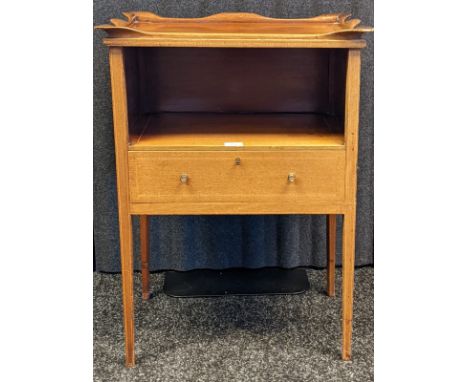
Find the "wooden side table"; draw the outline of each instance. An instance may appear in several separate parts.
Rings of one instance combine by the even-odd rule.
[[[148,12],[130,12],[124,14],[128,20],[111,19],[111,24],[97,27],[109,33],[103,42],[109,46],[114,123],[119,213],[126,361],[128,367],[135,366],[134,345],[133,262],[131,216],[140,215],[143,287],[143,298],[149,299],[148,270],[148,215],[230,214],[326,214],[328,218],[328,295],[334,295],[336,215],[343,214],[342,359],[350,360],[352,320],[356,206],[356,170],[357,166],[360,72],[360,49],[367,45],[361,36],[373,29],[359,26],[359,21],[342,14],[325,15],[307,19],[274,19],[246,13],[225,13],[197,19],[178,19],[164,18]]]

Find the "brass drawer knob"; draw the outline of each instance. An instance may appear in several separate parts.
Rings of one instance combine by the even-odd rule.
[[[238,157],[235,158],[235,163],[236,165],[240,165],[241,163],[241,159]]]
[[[294,172],[290,172],[288,175],[288,182],[290,183],[294,183],[296,179],[296,174]]]
[[[188,176],[187,174],[182,174],[180,177],[180,182],[183,184],[187,184],[188,182],[189,177]]]

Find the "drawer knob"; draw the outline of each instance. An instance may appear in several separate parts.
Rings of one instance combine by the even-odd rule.
[[[189,178],[187,174],[182,174],[180,177],[180,182],[183,184],[187,184],[188,182],[188,178]]]
[[[238,157],[235,158],[235,163],[236,165],[240,165],[241,163],[241,159]]]
[[[290,172],[288,175],[288,182],[290,183],[294,183],[296,179],[296,174],[294,172]]]

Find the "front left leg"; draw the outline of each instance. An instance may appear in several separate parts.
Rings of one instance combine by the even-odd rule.
[[[125,363],[127,367],[135,367],[135,357],[134,344],[135,340],[134,325],[134,312],[133,289],[133,255],[132,250],[133,246],[132,239],[132,233],[131,216],[122,212],[119,220],[120,232],[121,261],[122,279],[122,292],[123,314],[125,341],[125,354],[126,356]]]

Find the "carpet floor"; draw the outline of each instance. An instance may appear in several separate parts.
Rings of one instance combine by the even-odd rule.
[[[373,268],[356,269],[356,281],[353,333],[353,361],[345,362],[340,360],[341,334],[341,303],[340,298],[341,272],[337,269],[337,297],[331,299],[325,295],[325,282],[326,272],[322,270],[307,270],[311,287],[309,291],[301,295],[204,298],[176,299],[162,294],[163,274],[151,274],[151,287],[156,296],[147,302],[141,300],[140,274],[135,274],[135,318],[137,367],[130,369],[124,368],[124,345],[120,290],[120,275],[94,273],[94,381],[122,381],[205,382],[266,381],[270,382],[285,381],[373,381]]]

